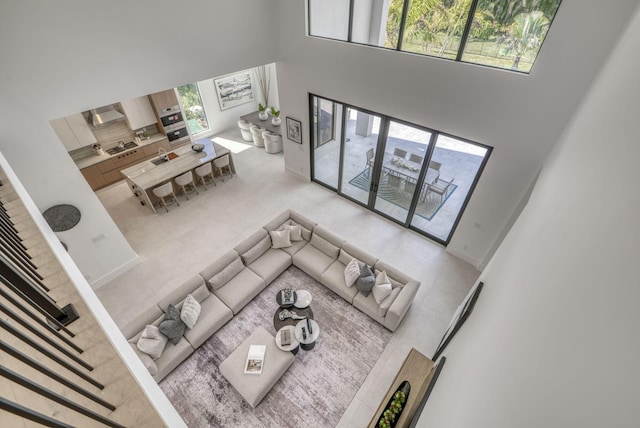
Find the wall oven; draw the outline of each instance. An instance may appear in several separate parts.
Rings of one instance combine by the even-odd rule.
[[[189,135],[187,130],[186,127],[182,127],[174,130],[168,130],[166,131],[168,140],[169,140],[170,144],[178,144],[184,141],[189,138]]]
[[[173,106],[159,110],[160,121],[169,140],[170,144],[174,145],[182,143],[188,140],[190,137],[179,105]]]

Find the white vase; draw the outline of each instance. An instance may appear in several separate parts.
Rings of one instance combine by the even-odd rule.
[[[272,119],[272,124],[275,126],[279,126],[281,124],[281,120],[280,117],[275,117],[275,115]]]
[[[258,116],[260,120],[264,121],[268,119],[268,115],[266,111],[260,111]]]

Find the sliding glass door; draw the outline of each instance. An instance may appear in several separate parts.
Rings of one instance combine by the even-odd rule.
[[[491,152],[491,148],[486,146],[352,106],[310,95],[310,102],[314,126],[312,133],[312,180],[331,188],[341,195],[352,200],[377,213],[446,245],[451,237]]]

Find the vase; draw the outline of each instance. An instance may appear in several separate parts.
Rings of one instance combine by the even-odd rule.
[[[279,117],[275,117],[275,115],[272,119],[272,124],[275,126],[279,126],[281,123],[281,119]]]
[[[260,111],[258,115],[259,119],[263,121],[267,120],[268,119],[268,115],[266,111]]]

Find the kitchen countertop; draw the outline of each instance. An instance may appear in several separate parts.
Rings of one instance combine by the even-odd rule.
[[[174,153],[179,156],[157,166],[148,160],[122,170],[121,173],[128,179],[142,189],[147,190],[161,183],[169,180],[185,172],[193,169],[214,159],[230,153],[228,149],[214,142],[207,138],[196,140],[194,143],[201,143],[205,146],[203,152],[196,152],[191,149],[191,145],[187,145],[176,149],[167,153]],[[234,160],[230,159],[231,167],[234,171],[233,161]]]
[[[94,155],[86,157],[82,159],[75,161],[76,165],[80,169],[86,168],[92,166],[133,150],[139,149],[147,145],[153,144],[163,139],[168,138],[163,134],[159,133],[157,134],[152,134],[149,138],[138,143],[137,142],[138,146],[118,153],[114,155],[110,155],[105,152],[104,154],[100,155],[96,153]]]

